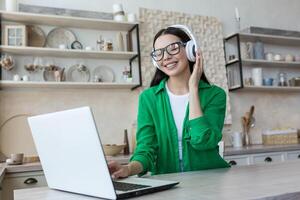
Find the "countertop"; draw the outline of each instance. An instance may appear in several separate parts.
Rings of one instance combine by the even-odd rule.
[[[177,173],[161,175],[150,177],[158,179],[167,180],[180,181],[179,185],[172,189],[135,198],[135,200],[144,199],[142,200],[179,199],[191,200],[206,199],[210,200],[221,199],[228,200],[239,199],[285,199],[286,195],[300,197],[299,190],[300,192],[300,163],[298,160],[279,163],[275,163],[271,165],[262,164],[219,169],[196,171],[193,172]],[[60,191],[50,189],[46,187],[39,188],[16,190],[14,192],[15,200],[52,200],[56,199],[73,200],[91,200],[96,198]]]
[[[252,145],[240,147],[239,148],[235,147],[225,147],[224,152],[224,156],[242,155],[247,154],[266,153],[273,152],[292,151],[300,150],[300,144],[293,144],[291,145]]]
[[[230,147],[225,147],[224,156],[243,155],[249,154],[262,153],[288,151],[293,151],[300,150],[300,144],[297,144],[293,145],[254,145],[246,146],[238,148]],[[7,165],[4,163],[0,163],[0,183],[1,181],[1,177],[6,173],[20,172],[37,171],[42,170],[41,164],[38,162],[34,163],[29,163],[21,165]],[[107,156],[108,160],[116,160],[122,164],[124,164],[128,163],[131,155],[120,155],[116,156]]]

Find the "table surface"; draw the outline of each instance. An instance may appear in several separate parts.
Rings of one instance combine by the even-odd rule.
[[[149,177],[158,179],[179,181],[180,184],[171,189],[135,198],[133,199],[137,200],[141,199],[145,200],[172,199],[183,199],[187,200],[212,199],[212,200],[219,199],[256,199],[289,193],[294,193],[299,194],[300,188],[300,161],[289,161],[280,163],[244,166],[221,169],[206,170],[190,172],[169,174],[160,175]],[[86,200],[99,199],[91,197],[69,193],[50,189],[46,187],[41,188],[14,190],[15,200],[52,200],[56,199],[73,200]]]

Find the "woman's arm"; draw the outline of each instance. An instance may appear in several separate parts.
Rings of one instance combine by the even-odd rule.
[[[189,120],[190,120],[203,116],[203,113],[201,107],[201,103],[199,97],[199,91],[198,86],[199,88],[199,82],[201,78],[203,71],[203,66],[202,55],[200,50],[198,50],[196,56],[196,60],[193,71],[189,80]]]
[[[213,93],[212,98],[205,106],[205,111],[203,112],[201,108],[201,102],[199,92],[199,82],[201,78],[203,71],[203,62],[202,55],[199,49],[196,56],[196,62],[194,66],[193,72],[190,78],[189,83],[190,96],[189,99],[189,118],[187,130],[188,133],[186,134],[185,139],[190,142],[193,148],[200,150],[211,149],[216,148],[217,144],[222,138],[221,132],[223,127],[226,109],[226,93],[222,89],[216,88],[211,89]]]
[[[143,171],[143,167],[141,163],[137,161],[132,161],[127,165],[122,165],[119,163],[115,161],[110,161],[108,164],[109,170],[111,174],[112,178],[122,178],[138,174],[142,172]]]

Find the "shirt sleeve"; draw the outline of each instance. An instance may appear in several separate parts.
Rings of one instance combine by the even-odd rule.
[[[193,119],[188,121],[186,128],[187,128],[186,133],[185,140],[189,141],[192,147],[198,150],[205,150],[212,149],[216,148],[218,143],[222,138],[222,130],[223,128],[226,109],[226,94],[223,89],[220,88],[214,95],[208,104],[204,107],[203,112],[203,116]]]
[[[139,98],[139,102],[137,122],[137,131],[136,135],[137,145],[133,155],[130,160],[131,161],[137,161],[141,163],[143,167],[143,172],[139,174],[139,177],[143,175],[152,169],[153,169],[155,161],[156,161],[157,149],[157,139],[155,133],[154,123],[149,106],[147,106],[145,97],[142,92]]]

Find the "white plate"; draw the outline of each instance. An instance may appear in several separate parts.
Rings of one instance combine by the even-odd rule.
[[[83,65],[81,65],[82,67],[78,64],[74,64],[76,65],[71,66],[67,72],[66,76],[67,81],[74,82],[89,82],[90,78],[90,72],[87,66]]]
[[[115,75],[112,69],[106,66],[99,66],[94,69],[92,75],[93,73],[93,81],[98,82],[94,79],[99,79],[99,82],[114,82],[115,80]]]
[[[55,48],[59,48],[59,45],[66,45],[67,48],[71,48],[71,44],[75,41],[77,40],[75,34],[71,31],[65,28],[54,28],[48,33],[46,41],[46,46],[48,47]]]

